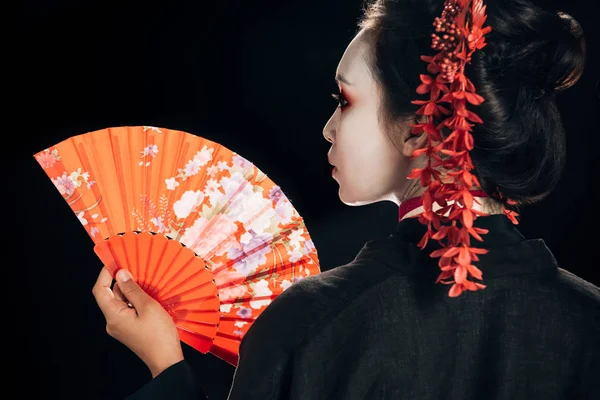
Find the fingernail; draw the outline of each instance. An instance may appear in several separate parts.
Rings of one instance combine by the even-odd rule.
[[[117,279],[121,282],[125,282],[132,278],[131,274],[126,270],[122,269],[117,272]]]

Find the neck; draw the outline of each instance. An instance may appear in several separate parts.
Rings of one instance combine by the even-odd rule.
[[[473,209],[480,211],[489,215],[498,214],[502,214],[503,212],[502,207],[495,201],[487,197],[483,191],[471,191],[475,200],[473,205]],[[400,204],[399,211],[399,220],[415,217],[424,212],[424,208],[422,205],[422,199],[420,196],[405,200],[405,201]],[[443,208],[436,203],[433,203],[433,210],[436,211]],[[453,203],[453,201],[448,201],[449,205]]]

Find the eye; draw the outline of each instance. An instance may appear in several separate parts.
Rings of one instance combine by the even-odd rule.
[[[344,108],[349,104],[342,92],[340,91],[339,93],[335,94],[335,93],[330,95],[337,101],[339,107],[342,109]]]

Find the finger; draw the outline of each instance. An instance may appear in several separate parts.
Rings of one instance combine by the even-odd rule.
[[[127,300],[124,295],[123,295],[119,286],[117,282],[115,281],[112,289],[114,294],[115,299],[122,301],[127,302]]]
[[[109,271],[104,267],[103,267],[92,290],[92,294],[93,294],[99,307],[105,316],[106,318],[109,312],[110,313],[114,306],[114,302],[115,298],[113,291],[111,290],[111,286],[113,278]]]
[[[133,306],[129,301],[123,294],[116,280],[113,286],[113,292],[116,300],[120,301],[127,305],[127,307],[132,308],[133,308]]]
[[[129,271],[122,269],[117,272],[117,283],[122,294],[133,306],[139,312],[142,308],[153,300],[135,281]]]

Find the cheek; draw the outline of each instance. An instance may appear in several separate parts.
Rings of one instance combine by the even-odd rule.
[[[352,189],[367,196],[372,192],[379,192],[391,190],[399,184],[401,175],[406,176],[408,161],[391,142],[384,132],[377,127],[371,126],[369,130],[358,130],[358,125],[354,125],[351,129],[340,130],[336,145],[339,157],[339,172],[340,184],[345,185],[348,190]]]
[[[387,161],[394,154],[390,154],[393,146],[378,126],[376,121],[374,121],[369,118],[349,118],[340,125],[336,139],[336,146],[342,163],[344,167],[350,170],[355,174],[372,174],[377,172]]]

